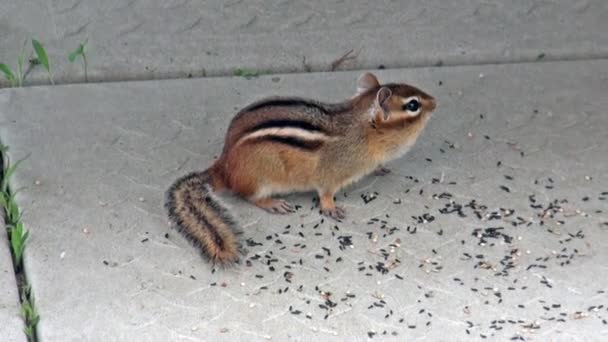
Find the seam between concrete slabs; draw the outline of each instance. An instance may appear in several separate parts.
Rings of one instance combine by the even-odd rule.
[[[584,56],[570,55],[554,57],[549,56],[537,57],[526,57],[514,60],[496,60],[492,59],[485,61],[467,62],[466,60],[444,61],[440,59],[435,63],[422,63],[388,64],[381,64],[365,66],[359,66],[351,68],[346,67],[331,71],[316,67],[312,67],[312,71],[304,71],[299,68],[295,71],[287,68],[279,68],[262,73],[258,76],[279,75],[290,75],[357,71],[372,70],[378,70],[381,65],[385,70],[398,69],[412,69],[469,66],[481,66],[502,65],[521,64],[540,63],[563,62],[585,61],[608,60],[608,53],[599,53],[594,55]],[[82,84],[115,83],[126,82],[158,81],[167,80],[217,78],[238,77],[229,72],[211,73],[201,77],[184,77],[180,74],[186,73],[186,71],[175,71],[154,79],[145,75],[120,78],[110,78],[99,81],[86,82],[57,82],[53,85],[49,84],[47,78],[36,79],[21,88],[26,88],[38,86],[52,86]],[[0,90],[7,87],[0,82]],[[255,70],[255,67],[245,67],[243,68]]]
[[[481,66],[493,66],[520,65],[546,63],[550,64],[586,62],[608,61],[608,56],[599,58],[563,60],[546,60],[502,63],[472,64],[462,64],[435,66],[429,65],[425,66],[385,68],[384,69],[372,68],[360,68],[349,70],[323,71],[274,73],[262,74],[251,78],[270,77],[277,77],[286,76],[290,77],[320,74],[332,74],[349,73],[359,71],[363,72],[366,71],[383,70],[387,71],[394,70],[422,70],[448,68],[473,68]],[[12,88],[0,88],[0,93],[5,89],[17,90],[21,89],[24,91],[31,88],[48,87],[79,86],[91,86],[112,83],[138,83],[145,84],[155,82],[172,81],[185,80],[183,81],[196,80],[201,80],[205,79],[209,80],[226,79],[247,79],[242,76],[225,75],[227,76],[213,76],[185,78],[181,77],[177,78],[150,79],[113,81],[92,82],[84,83],[55,83],[55,85],[35,85]]]

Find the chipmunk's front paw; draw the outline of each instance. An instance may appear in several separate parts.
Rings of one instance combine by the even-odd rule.
[[[331,218],[338,221],[345,219],[346,215],[346,214],[345,210],[340,207],[333,207],[335,208],[327,209],[321,209],[321,214],[323,215]]]

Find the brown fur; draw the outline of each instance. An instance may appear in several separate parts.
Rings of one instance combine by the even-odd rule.
[[[235,235],[239,230],[229,215],[210,192],[226,189],[267,210],[278,213],[292,212],[291,206],[285,202],[270,198],[274,194],[296,191],[316,190],[319,194],[322,213],[336,219],[344,218],[344,211],[335,205],[334,194],[342,187],[371,172],[383,163],[397,157],[413,144],[422,131],[436,103],[433,98],[415,87],[403,84],[389,84],[381,86],[373,75],[365,74],[360,78],[357,96],[336,105],[298,98],[271,98],[254,103],[238,113],[229,126],[222,155],[209,170],[188,175],[177,180],[167,192],[166,206],[171,219],[179,229],[213,260],[222,263],[229,263],[238,260],[239,245]],[[421,103],[420,115],[403,111],[403,100],[416,95]],[[382,90],[382,104],[377,98]]]

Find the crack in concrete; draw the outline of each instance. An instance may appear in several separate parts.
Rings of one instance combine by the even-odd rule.
[[[58,14],[64,14],[68,12],[72,11],[81,4],[83,0],[76,0],[72,5],[67,7],[63,9],[58,10],[57,13]]]
[[[65,32],[63,36],[65,38],[69,38],[78,35],[84,31],[88,26],[91,22],[90,20],[83,25],[82,25],[76,29],[77,30]]]

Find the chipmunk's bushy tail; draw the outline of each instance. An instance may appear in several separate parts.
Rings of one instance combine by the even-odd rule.
[[[222,183],[216,179],[215,173],[209,169],[202,172],[194,172],[177,179],[166,192],[164,205],[168,213],[169,218],[178,230],[198,248],[201,252],[215,263],[230,264],[238,261],[241,252],[241,248],[237,240],[240,230],[232,217],[213,195],[212,185]]]

